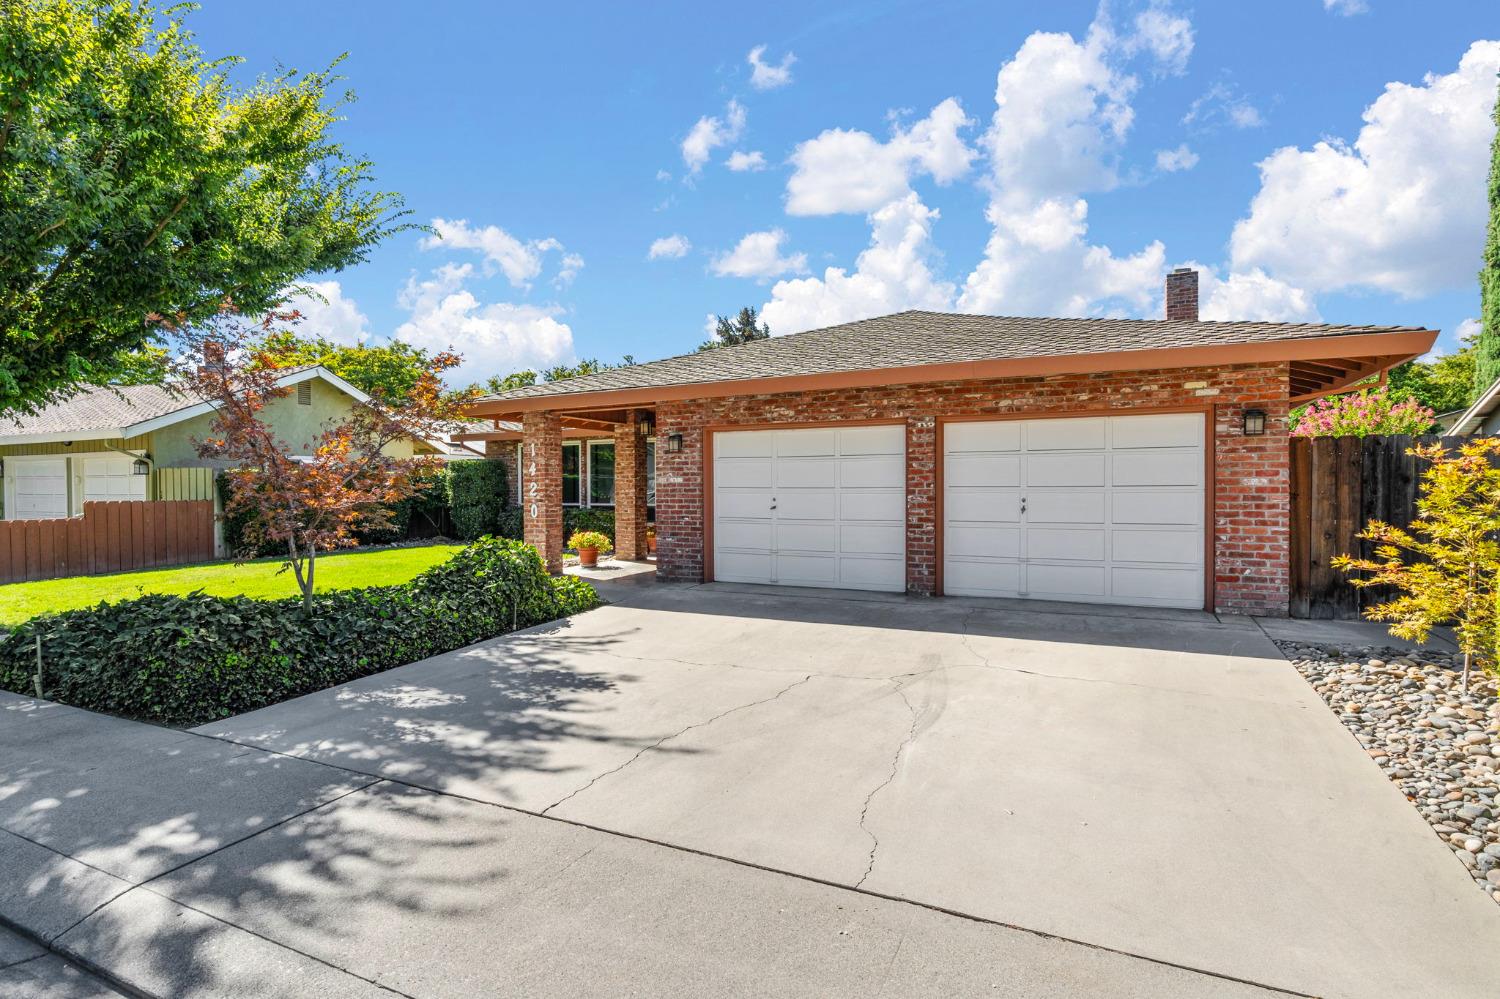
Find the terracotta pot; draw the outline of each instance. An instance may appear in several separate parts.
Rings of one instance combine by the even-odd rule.
[[[578,552],[581,565],[586,566],[596,566],[598,559],[598,549],[594,548],[580,548]]]
[[[655,534],[649,534],[646,538],[648,553],[655,554],[657,550],[657,540]]]

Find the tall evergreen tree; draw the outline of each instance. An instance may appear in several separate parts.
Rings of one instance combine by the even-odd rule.
[[[1475,370],[1475,385],[1476,393],[1485,391],[1500,375],[1500,94],[1492,116],[1498,128],[1492,147],[1492,158],[1488,181],[1489,213],[1487,237],[1482,266],[1479,276],[1481,295],[1481,316],[1482,328]]]
[[[758,312],[752,307],[744,307],[734,319],[724,316],[718,316],[713,339],[707,341],[698,347],[699,352],[726,346],[733,346],[771,337],[768,325],[759,321]]]

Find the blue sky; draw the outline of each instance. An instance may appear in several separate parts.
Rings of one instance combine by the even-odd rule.
[[[704,338],[705,317],[756,305],[778,334],[911,307],[1012,314],[1157,316],[1162,273],[1186,262],[1204,269],[1204,317],[1420,324],[1444,330],[1443,345],[1479,310],[1475,278],[1485,219],[1484,185],[1500,40],[1493,0],[1268,0],[1246,3],[962,3],[752,4],[551,5],[237,2],[210,0],[189,21],[208,55],[240,54],[244,79],[280,65],[313,70],[347,51],[342,70],[358,96],[338,134],[351,151],[374,160],[381,185],[402,192],[416,220],[438,226],[442,241],[408,232],[377,248],[368,264],[317,280],[325,302],[306,302],[307,329],[344,339],[401,337],[431,348],[454,345],[469,377],[583,357],[650,359],[690,350]]]

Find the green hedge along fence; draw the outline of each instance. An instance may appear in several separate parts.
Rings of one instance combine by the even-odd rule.
[[[244,712],[469,645],[514,630],[590,609],[600,603],[594,589],[576,577],[549,578],[534,548],[508,539],[484,538],[405,584],[316,595],[311,613],[303,609],[300,597],[274,600],[158,595],[36,618],[0,637],[0,689],[26,695],[36,694],[37,641],[40,637],[42,697],[78,707],[168,725],[190,726]]]

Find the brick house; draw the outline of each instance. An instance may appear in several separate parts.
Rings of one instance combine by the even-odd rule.
[[[712,580],[1178,607],[1284,616],[1287,608],[1289,459],[1287,418],[1290,407],[1380,373],[1428,350],[1438,334],[1420,328],[1198,321],[1197,273],[1181,269],[1167,276],[1165,320],[1007,318],[911,311],[514,390],[482,399],[470,411],[475,418],[518,422],[526,536],[555,572],[562,565],[563,440],[582,435],[611,438],[618,557],[644,557],[648,441],[654,440],[658,578],[675,582]]]

